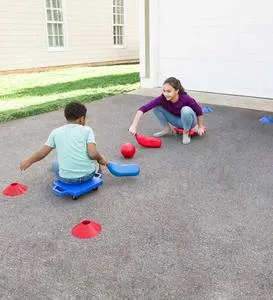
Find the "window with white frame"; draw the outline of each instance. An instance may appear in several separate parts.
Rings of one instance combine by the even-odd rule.
[[[46,0],[46,8],[47,24],[48,40],[48,44],[50,48],[60,48],[64,47],[64,32],[63,15],[62,0]]]
[[[124,0],[113,0],[113,39],[114,45],[123,46],[124,44]]]

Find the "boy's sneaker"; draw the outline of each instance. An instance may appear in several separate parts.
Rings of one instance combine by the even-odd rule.
[[[189,134],[185,134],[183,131],[182,143],[185,145],[190,143],[191,142],[191,138]]]

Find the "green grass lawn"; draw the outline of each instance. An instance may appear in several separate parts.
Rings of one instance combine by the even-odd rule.
[[[61,108],[67,103],[73,100],[77,100],[85,103],[103,98],[103,97],[123,93],[139,88],[139,65],[135,64],[131,65],[121,65],[113,66],[73,68],[37,73],[4,75],[0,75],[0,122],[6,121],[47,112]]]

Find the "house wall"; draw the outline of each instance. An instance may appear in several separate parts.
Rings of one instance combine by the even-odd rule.
[[[150,46],[149,61],[151,74],[148,78],[142,71],[141,87],[152,87],[161,86],[164,79],[170,76],[179,77],[186,89],[222,93],[243,95],[260,97],[273,98],[273,86],[272,82],[273,76],[273,22],[271,4],[270,0],[239,0],[231,0],[227,1],[211,0],[204,1],[198,0],[187,1],[183,0],[149,0],[150,30]],[[141,69],[145,71],[145,60],[141,59]],[[144,53],[144,49],[141,49],[140,53]]]
[[[63,0],[66,38],[65,39],[65,48],[55,51],[48,48],[45,9],[45,0],[38,1],[30,0],[21,1],[17,0],[0,0],[0,70],[7,70],[73,64],[78,64],[108,61],[116,61],[138,59],[138,1],[124,0],[125,6],[125,47],[116,49],[113,45],[112,26],[112,0],[84,0],[80,1],[67,0]]]

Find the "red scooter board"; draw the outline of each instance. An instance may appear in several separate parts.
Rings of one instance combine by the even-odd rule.
[[[138,133],[136,133],[135,136],[136,139],[139,144],[144,147],[151,148],[160,148],[162,144],[162,143],[161,139],[158,138],[145,136]]]
[[[175,130],[177,134],[183,134],[184,129],[182,128],[176,128],[175,126],[174,130]],[[196,131],[192,129],[190,129],[189,134],[191,136],[196,136],[198,135],[197,131]],[[207,133],[207,129],[205,127],[205,134]]]

